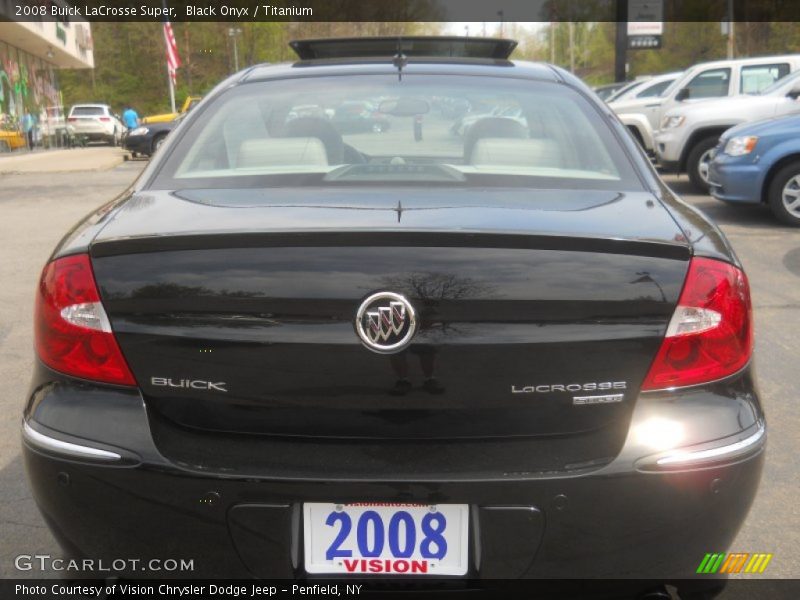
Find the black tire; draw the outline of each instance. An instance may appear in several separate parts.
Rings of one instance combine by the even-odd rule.
[[[775,217],[783,223],[795,227],[800,227],[800,161],[795,161],[784,166],[773,177],[767,192],[767,202]],[[792,207],[792,198],[796,198],[797,204]],[[797,190],[797,195],[792,193]]]
[[[707,181],[707,167],[704,175],[702,171],[703,167],[700,162],[704,160],[708,152],[716,146],[719,140],[718,136],[704,138],[696,143],[689,153],[687,158],[686,169],[690,180],[695,189],[705,194],[709,193],[709,185]]]
[[[161,134],[153,138],[151,145],[151,151],[150,156],[156,153],[156,152],[160,147],[163,143],[166,137],[166,134]]]

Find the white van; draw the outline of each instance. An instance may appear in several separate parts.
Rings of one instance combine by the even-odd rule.
[[[654,133],[662,127],[662,120],[665,114],[674,107],[711,99],[747,93],[757,93],[782,77],[800,68],[800,54],[771,56],[708,62],[698,64],[688,69],[660,96],[632,106],[626,103],[610,106],[632,133],[642,144],[647,151],[656,151]],[[679,171],[679,164],[665,164],[664,167]]]

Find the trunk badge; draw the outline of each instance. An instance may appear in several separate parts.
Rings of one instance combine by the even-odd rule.
[[[410,302],[402,295],[391,292],[378,292],[369,296],[361,303],[356,314],[355,327],[357,333],[363,344],[369,349],[377,353],[388,354],[398,352],[405,348],[410,342],[416,331],[416,313]]]

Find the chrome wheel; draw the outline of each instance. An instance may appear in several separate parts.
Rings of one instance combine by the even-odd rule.
[[[712,158],[713,148],[703,153],[700,158],[698,165],[698,173],[703,181],[707,184],[709,181],[709,173],[710,165]]]
[[[781,198],[784,207],[789,214],[796,218],[800,219],[800,175],[796,175],[788,180],[782,189]]]

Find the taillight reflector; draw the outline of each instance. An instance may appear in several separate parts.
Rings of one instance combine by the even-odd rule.
[[[35,315],[35,342],[37,354],[46,365],[53,369],[75,377],[122,385],[137,385],[114,337],[110,324],[100,299],[88,255],[82,254],[56,259],[44,267],[37,291]]]
[[[727,263],[705,258],[693,258],[690,264],[683,290],[660,349],[650,368],[642,387],[644,391],[695,385],[723,378],[736,372],[746,365],[750,359],[753,345],[751,300],[747,278],[741,270]]]

